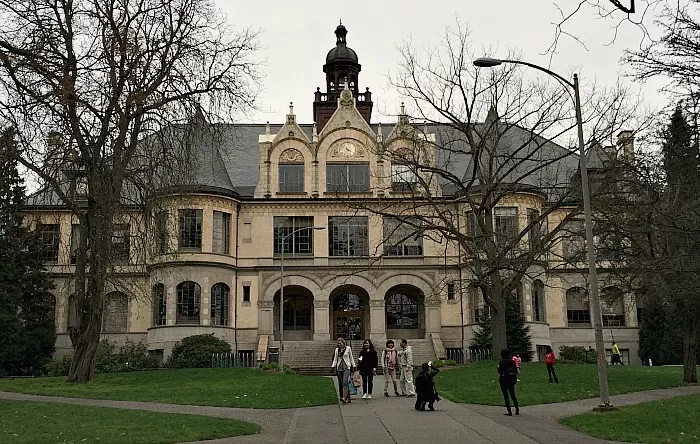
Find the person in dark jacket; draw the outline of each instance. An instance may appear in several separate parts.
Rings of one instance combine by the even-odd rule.
[[[364,341],[363,346],[358,359],[359,363],[358,368],[362,377],[363,393],[362,399],[371,399],[373,387],[373,379],[378,363],[378,358],[377,353],[371,341],[367,339]]]
[[[434,380],[433,377],[439,373],[439,369],[432,367],[432,362],[421,364],[421,372],[416,376],[415,383],[417,398],[415,404],[415,409],[421,411],[425,411],[425,405],[428,404],[429,410],[434,411],[434,403],[437,398],[437,394],[435,390]]]
[[[510,352],[506,349],[501,350],[501,359],[498,366],[499,380],[500,387],[503,395],[507,412],[505,415],[512,416],[511,405],[509,397],[512,398],[513,404],[515,408],[515,414],[519,416],[519,407],[517,398],[515,392],[515,386],[517,382],[517,368],[515,363],[512,359]]]

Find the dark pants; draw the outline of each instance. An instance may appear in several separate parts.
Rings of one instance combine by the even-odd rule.
[[[372,394],[373,386],[373,379],[374,375],[371,373],[367,374],[362,374],[363,394]]]
[[[617,363],[621,365],[624,365],[622,361],[621,360],[621,356],[618,354],[614,354],[612,355],[611,364],[613,365]]]
[[[426,405],[427,403],[430,410],[434,410],[434,401],[432,402],[424,402],[417,399],[415,403],[415,410],[424,411]]]
[[[505,405],[508,411],[511,412],[511,405],[509,395],[513,402],[513,406],[517,409],[519,408],[518,401],[515,392],[515,384],[510,382],[500,381],[500,385],[504,399]]]
[[[554,366],[550,364],[547,364],[547,368],[549,380],[551,383],[553,379],[554,381],[554,382],[558,383],[558,379],[554,369]]]

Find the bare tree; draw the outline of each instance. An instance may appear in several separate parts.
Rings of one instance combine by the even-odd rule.
[[[251,56],[256,47],[255,34],[249,30],[235,31],[228,26],[209,0],[38,0],[28,1],[0,0],[0,117],[2,124],[16,127],[23,143],[21,164],[39,178],[41,184],[54,199],[67,207],[79,221],[82,232],[76,254],[75,277],[76,323],[68,329],[75,350],[68,381],[88,381],[94,375],[94,358],[101,330],[105,287],[115,258],[111,247],[115,224],[131,203],[149,195],[152,184],[141,175],[148,167],[147,159],[161,156],[162,143],[156,143],[163,128],[184,121],[198,110],[215,116],[250,107],[255,97],[257,74]]]

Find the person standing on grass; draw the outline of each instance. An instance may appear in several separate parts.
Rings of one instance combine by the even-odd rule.
[[[521,361],[522,361],[519,355],[517,352],[513,354],[513,358],[512,358],[516,366],[517,370],[517,381],[520,382],[521,365]]]
[[[415,396],[415,390],[413,382],[413,354],[412,347],[408,345],[406,339],[401,339],[400,344],[401,348],[398,352],[399,362],[401,371],[400,379],[401,397],[411,397]]]
[[[358,367],[362,378],[363,394],[362,399],[371,399],[373,388],[373,377],[376,371],[378,364],[378,356],[372,343],[368,338],[363,342],[363,347],[358,358],[359,363]]]
[[[338,379],[339,389],[339,397],[341,402],[346,403],[351,403],[349,392],[349,381],[351,368],[355,367],[355,364],[352,352],[351,347],[347,346],[345,341],[341,336],[337,340],[337,347],[334,353],[333,361],[331,366],[335,372]]]
[[[620,365],[624,365],[621,359],[621,356],[619,348],[615,341],[613,341],[612,346],[612,352],[611,365],[620,364]]]
[[[545,363],[546,363],[549,380],[550,384],[552,382],[558,383],[558,378],[555,372],[554,366],[556,362],[556,358],[551,346],[547,346],[546,350]]]
[[[509,397],[512,398],[513,403],[513,407],[515,407],[515,414],[519,416],[519,407],[517,398],[515,392],[515,386],[517,382],[517,368],[508,350],[504,349],[500,352],[501,358],[497,370],[499,374],[499,383],[507,410],[506,416],[512,416],[511,404]]]
[[[389,397],[388,391],[389,379],[392,381],[395,395],[400,396],[397,386],[396,368],[397,369],[399,365],[397,351],[393,340],[387,340],[385,345],[386,347],[382,354],[382,364],[385,378],[384,385],[384,397]]]

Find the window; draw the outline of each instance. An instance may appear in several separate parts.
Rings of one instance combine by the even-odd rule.
[[[635,297],[636,310],[637,320],[638,325],[641,325],[644,319],[646,306],[646,302],[644,296],[638,294]]]
[[[532,285],[532,298],[533,320],[540,322],[546,322],[545,300],[545,288],[543,282],[540,280],[535,280]]]
[[[156,326],[166,325],[166,304],[165,291],[164,284],[160,283],[154,285],[152,289],[153,311],[153,325]]]
[[[602,290],[601,299],[601,303],[602,325],[605,327],[612,327],[625,326],[626,324],[624,310],[623,293],[618,287],[607,287]]]
[[[423,256],[423,240],[420,228],[416,228],[416,224],[419,226],[420,222],[416,220],[410,220],[404,221],[390,217],[383,218],[384,250],[386,256]]]
[[[591,324],[591,317],[589,307],[589,300],[588,295],[585,289],[578,287],[574,287],[566,291],[567,315],[567,321],[569,326],[583,325],[590,326]]]
[[[541,247],[540,211],[533,209],[527,209],[527,214],[529,230],[528,236],[529,244],[529,249],[532,251],[538,251]]]
[[[179,324],[199,324],[200,303],[201,293],[201,288],[197,283],[190,281],[180,283],[177,287],[176,322]]]
[[[243,288],[243,302],[246,303],[250,303],[251,289],[250,285],[244,285]]]
[[[329,217],[329,256],[334,257],[356,257],[368,255],[368,217]]]
[[[179,211],[179,248],[182,249],[201,250],[202,238],[202,210],[192,209],[183,209]]]
[[[392,329],[415,329],[419,328],[419,305],[416,297],[412,295],[400,293],[396,293],[388,297],[386,303],[387,328]]]
[[[494,231],[496,238],[496,243],[502,247],[512,245],[516,239],[518,234],[517,211],[517,207],[498,207],[494,209]]]
[[[563,230],[562,249],[563,247],[563,258],[568,261],[581,261],[585,259],[586,251],[586,243],[584,235],[584,226],[583,221],[578,220],[574,220],[567,223]]]
[[[370,190],[369,185],[369,164],[328,164],[326,172],[326,182],[327,192],[366,192]]]
[[[128,318],[128,299],[125,294],[118,292],[113,292],[105,295],[102,318],[102,331],[105,333],[123,333],[127,332]]]
[[[71,229],[70,254],[70,264],[77,264],[77,257],[81,236],[81,226],[77,224],[72,224]]]
[[[479,249],[484,247],[486,240],[486,235],[482,229],[482,227],[485,227],[485,214],[481,211],[475,212],[470,210],[467,214],[467,221],[468,229],[469,233],[473,240],[475,248]]]
[[[455,301],[455,284],[452,282],[451,282],[447,284],[447,300],[453,301],[454,299]]]
[[[229,286],[223,283],[216,283],[211,290],[211,325],[219,325],[224,326],[228,325],[229,300],[230,296],[230,291]]]
[[[155,219],[155,254],[165,254],[168,250],[168,242],[167,221],[168,217],[167,212],[163,211],[157,213]]]
[[[286,256],[308,256],[313,255],[313,217],[298,217],[276,216],[274,219],[274,256],[278,257],[283,254]]]
[[[481,290],[477,288],[473,287],[468,287],[468,293],[469,303],[472,310],[471,323],[479,323],[486,320],[490,318],[490,307],[485,303],[481,294]]]
[[[414,185],[417,181],[416,175],[409,165],[403,164],[393,164],[391,168],[392,188],[393,192],[412,192]]]
[[[301,295],[291,295],[287,296],[285,293],[283,328],[286,330],[311,330],[311,309],[312,305],[309,297]]]
[[[594,238],[596,250],[595,249],[597,261],[614,261],[618,259],[621,246],[621,242],[619,240],[619,236],[613,233],[603,233],[598,235]]]
[[[68,299],[67,326],[69,330],[72,327],[77,327],[78,319],[78,311],[76,298],[74,294],[71,294]]]
[[[118,262],[129,262],[130,258],[130,226],[127,224],[116,224],[113,228],[113,232],[111,241],[112,245],[112,258]]]
[[[304,192],[304,164],[279,164],[279,192],[284,193],[289,193]]]
[[[60,237],[59,224],[41,224],[37,226],[37,233],[38,231],[40,245],[39,256],[42,261],[48,263],[58,263],[59,251],[59,239]]]
[[[212,244],[213,252],[216,253],[228,255],[230,251],[230,230],[231,214],[217,211],[213,211],[213,242]]]

